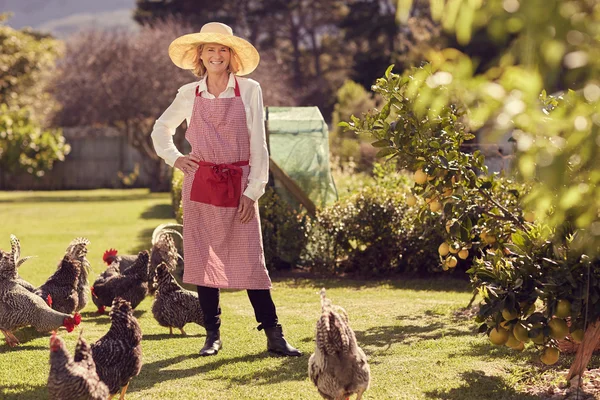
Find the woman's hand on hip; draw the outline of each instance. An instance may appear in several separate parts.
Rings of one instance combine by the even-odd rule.
[[[188,155],[180,157],[174,162],[174,167],[179,169],[186,173],[193,173],[197,170],[198,164],[194,161],[200,161],[199,158],[189,153]]]
[[[254,205],[255,201],[244,195],[242,195],[238,209],[240,216],[241,223],[248,223],[254,217],[255,213],[255,209]]]

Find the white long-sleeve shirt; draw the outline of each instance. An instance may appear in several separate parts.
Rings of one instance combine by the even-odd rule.
[[[248,185],[243,194],[255,201],[263,194],[268,180],[269,157],[266,142],[262,93],[259,83],[251,79],[238,77],[230,74],[227,87],[217,98],[230,98],[235,96],[235,79],[237,79],[241,98],[244,105],[248,130],[250,138],[250,169]],[[156,153],[169,165],[173,166],[176,160],[183,155],[175,146],[173,139],[176,129],[185,119],[189,125],[191,119],[195,97],[195,90],[198,85],[203,98],[216,99],[213,95],[208,92],[205,77],[198,82],[193,82],[185,85],[180,88],[173,102],[155,122],[151,135]]]

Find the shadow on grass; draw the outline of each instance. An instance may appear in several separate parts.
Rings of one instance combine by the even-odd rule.
[[[155,204],[144,211],[141,215],[141,219],[167,219],[174,218],[173,209],[171,204]]]
[[[40,399],[44,399],[48,398],[48,392],[46,386],[35,386],[33,387],[29,385],[8,385],[0,384],[0,397],[3,400],[21,400]],[[17,393],[7,393],[7,391],[14,391]]]
[[[464,382],[460,387],[447,390],[436,390],[425,393],[426,398],[430,399],[451,400],[499,399],[506,400],[536,400],[540,397],[517,391],[503,380],[501,377],[493,376],[488,376],[482,371],[471,371],[460,374]]]
[[[125,194],[119,195],[108,195],[86,196],[75,195],[71,196],[65,195],[62,196],[44,195],[24,196],[14,197],[7,199],[0,199],[0,204],[5,203],[37,203],[82,202],[110,202],[127,201],[144,200],[149,198],[150,194],[148,193]],[[68,191],[63,192],[68,194]]]
[[[130,391],[139,391],[151,388],[158,382],[163,382],[171,380],[180,380],[185,378],[209,373],[225,366],[229,367],[237,363],[248,363],[265,358],[270,357],[266,352],[261,352],[232,358],[222,358],[210,357],[211,361],[195,367],[183,369],[165,369],[172,365],[190,359],[190,355],[182,355],[167,359],[144,364],[138,378],[133,379]],[[281,358],[281,364],[268,369],[262,369],[258,372],[253,372],[241,376],[237,375],[228,379],[222,376],[207,379],[229,380],[232,385],[241,385],[256,384],[256,380],[261,379],[266,380],[261,384],[270,384],[293,380],[303,381],[306,377],[307,356],[291,358]],[[201,360],[206,358],[198,356],[191,356]]]
[[[174,328],[172,335],[168,333],[154,334],[143,335],[143,341],[154,340],[161,340],[178,339],[182,339],[200,337],[205,337],[205,334],[192,334],[182,335],[178,329]],[[168,331],[168,327],[164,329]]]
[[[355,331],[356,336],[358,343],[362,346],[371,346],[379,348],[383,351],[387,351],[393,343],[404,344],[411,344],[427,340],[436,340],[447,337],[451,337],[470,336],[475,334],[475,327],[449,325],[445,321],[445,316],[437,314],[429,310],[422,315],[416,316],[398,316],[396,320],[403,321],[419,321],[421,324],[407,324],[373,327],[363,331]]]
[[[46,337],[50,339],[51,334],[49,333],[38,332],[35,328],[31,327],[25,327],[13,332],[19,341],[21,345],[25,344],[33,340]],[[38,346],[26,347],[28,346],[18,346],[11,349],[25,348],[29,350],[33,349],[37,349]],[[59,335],[67,334],[66,329],[59,329],[58,332]],[[48,349],[45,346],[44,349]],[[10,349],[7,345],[5,346]]]
[[[363,280],[359,279],[341,278],[325,278],[312,276],[308,274],[301,274],[301,277],[294,273],[272,272],[271,277],[273,282],[278,282],[286,284],[289,288],[313,288],[317,290],[324,287],[327,289],[338,288],[352,288],[357,290],[369,288],[377,288],[383,286],[388,286],[392,289],[405,290],[445,292],[472,292],[468,282],[464,280],[454,279],[428,278],[430,279],[404,277],[399,276],[394,279],[383,279],[373,280],[367,279]]]

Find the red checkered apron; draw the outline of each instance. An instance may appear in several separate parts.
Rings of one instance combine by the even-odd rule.
[[[183,279],[185,283],[218,288],[249,289],[271,289],[271,282],[265,265],[258,206],[256,201],[254,219],[242,225],[237,208],[241,195],[248,185],[250,146],[245,110],[236,80],[235,97],[210,99],[203,98],[197,87],[191,120],[185,136],[192,149],[191,153],[202,160],[196,173],[185,174],[182,195],[184,215],[183,226],[185,266]]]

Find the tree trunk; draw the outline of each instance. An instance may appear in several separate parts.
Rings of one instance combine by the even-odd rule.
[[[297,87],[301,87],[303,78],[302,74],[301,65],[300,38],[299,28],[294,22],[293,15],[291,12],[289,15],[290,36],[290,40],[292,45],[293,51],[293,64],[294,82]]]
[[[159,159],[148,163],[151,168],[151,176],[156,178],[151,180],[150,187],[150,192],[169,192],[171,187],[170,172],[163,160]]]
[[[310,32],[310,34],[312,49],[314,58],[315,72],[317,78],[321,78],[322,74],[322,71],[320,61],[320,49],[316,35],[315,31],[314,30]]]
[[[583,340],[579,347],[566,379],[569,381],[576,376],[582,377],[591,359],[593,353],[600,341],[600,321],[596,321],[586,329]]]

